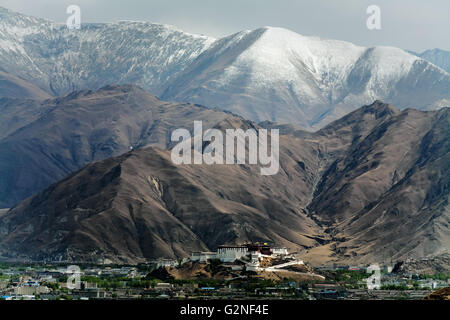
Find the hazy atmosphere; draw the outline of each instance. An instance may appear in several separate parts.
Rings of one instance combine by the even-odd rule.
[[[446,0],[423,1],[419,0],[399,0],[395,1],[385,0],[370,1],[366,0],[346,0],[342,1],[328,0],[307,1],[303,0],[234,0],[224,1],[198,0],[194,1],[178,0],[152,0],[148,1],[136,0],[121,1],[117,0],[33,0],[0,0],[0,6],[23,13],[62,22],[67,19],[66,9],[68,5],[75,4],[80,6],[82,11],[82,22],[110,22],[120,20],[140,20],[174,25],[186,31],[218,37],[230,34],[245,29],[253,29],[263,26],[273,26],[287,28],[304,35],[314,35],[322,37],[349,41],[365,46],[388,45],[418,51],[435,48],[450,50],[450,21],[448,17],[450,10],[450,2]],[[369,5],[378,5],[381,10],[381,30],[370,31],[366,27],[367,14],[366,10]]]
[[[164,315],[164,319],[289,319],[309,306],[314,314],[336,317],[341,305],[345,316],[364,300],[414,301],[450,299],[450,0],[0,0],[0,310],[5,314],[3,300],[90,300],[102,319],[105,309],[126,320],[138,306]],[[69,310],[82,310],[83,301],[58,313],[48,302],[13,311],[40,313],[35,306],[43,305],[43,315],[63,317]],[[387,311],[375,305],[369,309],[372,314]],[[412,310],[411,303],[395,310]],[[427,301],[416,304],[423,311]],[[132,309],[120,303],[132,301]],[[325,302],[337,300],[326,309]],[[436,303],[429,306],[436,313]]]

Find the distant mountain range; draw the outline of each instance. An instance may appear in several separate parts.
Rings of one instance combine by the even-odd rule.
[[[79,30],[68,30],[65,25],[59,25],[46,20],[27,16],[0,8],[0,70],[26,80],[49,94],[57,96],[84,89],[95,90],[110,84],[135,84],[166,100],[185,101],[228,110],[254,121],[271,121],[297,124],[306,129],[317,129],[359,107],[378,99],[392,103],[401,108],[411,107],[423,110],[430,110],[450,105],[450,75],[442,69],[403,50],[389,47],[363,48],[347,42],[301,36],[286,29],[265,27],[251,31],[244,31],[218,40],[204,36],[188,34],[171,26],[127,21],[110,24],[86,24]]]
[[[313,37],[305,37],[285,29],[267,27],[251,31],[245,31],[217,41],[201,55],[171,83],[164,93],[162,98],[186,101],[194,101],[201,104],[218,106],[256,121],[268,120],[284,123],[295,123],[305,128],[319,128],[364,104],[370,103],[377,99],[388,101],[400,107],[411,107],[426,110],[449,105],[450,74],[400,49],[387,47],[363,48],[344,41],[326,40]]]
[[[107,258],[117,262],[136,263],[159,257],[183,257],[195,250],[214,250],[219,244],[249,241],[268,241],[288,247],[315,264],[335,262],[376,262],[413,257],[435,256],[448,253],[449,243],[450,109],[426,112],[409,109],[403,111],[379,102],[361,108],[315,133],[309,133],[290,126],[281,126],[280,149],[280,172],[273,176],[260,176],[259,166],[249,165],[174,165],[170,159],[168,136],[173,127],[192,128],[193,119],[203,119],[210,128],[273,128],[275,124],[266,122],[259,125],[235,115],[190,104],[172,104],[160,101],[139,88],[128,86],[111,86],[96,92],[79,92],[41,104],[42,116],[11,134],[0,145],[3,164],[7,164],[1,176],[15,176],[8,183],[23,194],[42,181],[49,184],[86,163],[120,153],[124,154],[88,165],[15,206],[0,218],[0,252],[4,259],[30,259],[92,261]]]
[[[448,52],[436,49],[417,54],[390,47],[363,48],[347,42],[301,36],[286,29],[267,27],[242,32],[220,39],[186,33],[172,26],[128,21],[109,24],[86,24],[79,30],[68,30],[65,25],[0,9],[0,260],[100,261],[104,258],[121,263],[136,263],[159,257],[178,258],[198,250],[213,250],[223,243],[234,244],[249,241],[271,242],[291,249],[313,264],[382,262],[410,258],[437,257],[450,254],[450,107],[450,76],[448,72]],[[193,129],[194,120],[202,120],[204,129],[251,128],[278,128],[280,132],[280,171],[274,176],[261,176],[258,165],[175,165],[170,161],[171,133],[178,128]]]
[[[450,71],[450,51],[447,51],[435,48],[436,49],[427,50],[421,53],[417,53],[412,51],[408,51],[411,53],[438,66],[444,70],[449,73]]]

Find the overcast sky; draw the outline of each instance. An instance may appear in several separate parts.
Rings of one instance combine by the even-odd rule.
[[[65,22],[67,18],[66,9],[69,4],[80,5],[82,12],[82,22],[111,22],[119,20],[136,20],[172,24],[188,32],[204,34],[216,37],[227,35],[245,29],[253,29],[264,26],[284,27],[304,35],[314,35],[326,38],[345,40],[364,46],[387,45],[418,51],[434,48],[450,50],[450,0],[241,0],[72,0],[0,0],[0,6],[27,14],[46,18],[59,22]],[[366,10],[370,4],[378,5],[381,10],[381,30],[368,30],[366,26],[367,15]]]

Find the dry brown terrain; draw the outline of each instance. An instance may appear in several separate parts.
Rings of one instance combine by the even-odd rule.
[[[438,290],[425,297],[424,296],[424,300],[450,300],[450,287],[446,287]]]
[[[53,100],[43,116],[0,141],[0,171],[6,177],[10,177],[23,196],[53,181],[88,162],[102,159],[118,153],[125,154],[90,164],[14,207],[0,219],[0,248],[5,258],[25,257],[34,259],[79,260],[96,261],[103,256],[118,262],[138,262],[157,257],[183,257],[196,250],[215,250],[219,244],[249,241],[269,241],[297,252],[300,257],[313,264],[382,262],[442,255],[450,249],[450,209],[449,205],[450,165],[450,108],[426,113],[410,109],[402,111],[380,102],[361,108],[315,133],[306,133],[293,126],[282,126],[280,142],[280,172],[273,176],[261,176],[258,165],[174,165],[167,150],[144,146],[155,145],[161,148],[170,148],[169,133],[178,126],[191,129],[194,120],[204,119],[205,127],[228,128],[258,128],[257,124],[226,113],[193,105],[182,105],[163,102],[135,87],[106,87],[98,92],[81,92]],[[269,128],[277,125],[265,122],[262,126]],[[127,152],[134,145],[135,150]]]
[[[436,257],[427,258],[423,259],[409,259],[405,261],[399,262],[396,266],[396,272],[403,273],[411,274],[415,273],[420,274],[425,274],[444,273],[449,272],[450,268],[450,254],[443,254]]]
[[[0,98],[12,98],[29,99],[42,100],[52,97],[44,91],[33,84],[18,77],[17,76],[0,71]]]
[[[223,265],[216,267],[212,270],[211,266],[212,265],[194,262],[189,262],[177,267],[164,267],[156,270],[150,275],[164,280],[169,278],[178,280],[183,279],[197,279],[201,278],[216,279],[234,279],[242,277],[246,277],[264,279],[276,281],[281,281],[286,279],[290,279],[302,282],[303,281],[320,281],[324,279],[322,276],[310,272],[305,269],[299,270],[292,270],[269,272],[270,271],[253,272],[249,273],[244,271],[231,271],[231,269],[224,266]]]
[[[272,272],[268,271],[264,271],[262,272],[258,272],[255,276],[255,277],[276,281],[281,281],[287,279],[291,279],[295,281],[301,282],[306,281],[304,282],[315,281],[321,281],[325,279],[321,276],[316,274],[302,273],[294,271],[274,271]]]

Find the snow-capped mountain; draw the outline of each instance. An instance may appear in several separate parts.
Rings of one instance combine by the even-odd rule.
[[[126,21],[110,24],[86,24],[79,30],[69,30],[66,25],[56,24],[46,20],[27,16],[0,8],[0,70],[19,76],[32,82],[53,95],[60,95],[80,89],[97,89],[109,84],[136,84],[155,94],[159,94],[167,81],[174,77],[189,64],[215,40],[204,36],[189,34],[168,25]]]
[[[294,122],[306,128],[320,127],[360,106],[378,99],[388,101],[402,107],[411,107],[426,110],[450,104],[450,75],[431,64],[398,48],[386,47],[364,48],[347,42],[321,39],[316,37],[306,37],[285,29],[266,27],[252,31],[245,31],[217,41],[203,53],[178,77],[172,82],[164,93],[163,98],[190,101],[210,106],[215,106],[238,113],[247,118],[258,121],[269,120],[285,123]]]
[[[347,42],[306,37],[285,29],[266,27],[251,31],[245,31],[217,40],[204,36],[189,34],[168,25],[124,21],[110,24],[86,24],[79,30],[70,30],[64,25],[16,13],[0,8],[0,71],[19,77],[55,96],[82,89],[96,89],[111,84],[136,84],[148,91],[169,100],[186,101],[229,110],[255,121],[273,121],[298,124],[306,128],[318,128],[365,104],[378,100],[383,100],[403,108],[410,107],[426,110],[450,105],[450,75],[434,65],[401,49],[386,47],[364,48]]]
[[[436,49],[427,50],[421,53],[417,53],[411,51],[409,52],[436,65],[448,72],[450,72],[450,51],[434,48]]]

